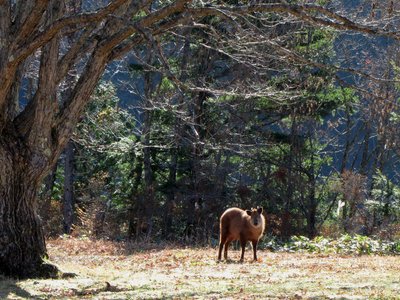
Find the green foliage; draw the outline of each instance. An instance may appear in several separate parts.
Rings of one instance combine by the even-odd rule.
[[[377,240],[367,236],[357,235],[353,236],[346,234],[337,239],[333,239],[325,237],[319,236],[312,239],[302,236],[292,236],[289,242],[283,244],[273,240],[273,241],[265,245],[267,247],[275,251],[302,252],[330,254],[372,255],[385,255],[400,254],[400,240],[394,241],[385,241]]]
[[[292,42],[294,43],[294,49],[305,57],[317,62],[323,63],[327,63],[332,60],[335,54],[333,50],[333,41],[336,35],[335,31],[324,28],[325,29],[306,28],[305,30],[299,31]]]
[[[366,202],[366,206],[370,209],[375,212],[375,217],[382,219],[389,217],[394,218],[400,221],[400,187],[392,182],[388,177],[384,175],[381,171],[377,170],[375,175],[373,177],[373,188],[371,192],[371,198]]]
[[[400,122],[400,114],[396,112],[391,112],[390,117],[390,122],[395,123],[393,124],[398,125]]]
[[[175,86],[173,82],[166,77],[163,77],[160,86],[161,92],[169,92],[173,90],[174,90]]]
[[[336,87],[332,85],[328,85],[328,86],[324,88],[315,95],[317,101],[320,105],[319,111],[322,115],[326,114],[333,113],[338,109],[342,108],[345,105],[349,105],[351,107],[359,102],[359,98],[353,89],[349,88]]]
[[[286,246],[276,243],[276,247],[313,252],[362,253],[377,253],[384,247],[359,237],[335,240],[320,238],[309,240],[300,236],[316,230],[324,221],[340,223],[334,214],[336,202],[345,198],[337,188],[341,180],[332,169],[334,161],[341,153],[334,140],[323,131],[336,112],[355,113],[354,108],[360,101],[355,90],[341,87],[334,81],[337,70],[323,67],[334,59],[333,44],[336,34],[331,30],[314,28],[304,23],[291,24],[278,14],[255,12],[252,18],[234,20],[245,29],[253,27],[270,37],[273,44],[257,40],[257,36],[248,35],[245,30],[238,31],[219,16],[210,16],[198,21],[207,26],[183,26],[176,32],[160,36],[157,40],[168,64],[168,70],[187,87],[204,87],[203,92],[189,92],[187,88],[179,88],[172,79],[154,70],[165,68],[156,56],[145,63],[152,64],[152,68],[137,63],[129,66],[132,77],[139,78],[138,91],[144,90],[143,120],[137,122],[128,110],[120,109],[114,86],[106,81],[100,84],[75,135],[78,146],[76,162],[78,198],[104,203],[126,213],[124,221],[134,223],[137,231],[151,229],[153,239],[163,235],[183,241],[190,231],[201,232],[203,240],[216,239],[219,215],[226,207],[235,205],[244,208],[260,205],[277,218],[273,233],[287,237],[297,234]],[[392,185],[381,173],[374,177],[372,196],[366,204],[368,211],[384,216],[398,213],[398,188]],[[300,54],[304,59],[293,65],[292,57]],[[232,0],[224,3],[235,5],[249,2]],[[137,20],[147,14],[142,11],[133,17]],[[280,53],[279,46],[287,48],[289,52]],[[139,50],[142,56],[148,50],[143,46]],[[163,7],[173,1],[162,1],[159,5]],[[397,120],[398,114],[391,113],[392,120]],[[308,1],[289,1],[289,3],[304,3]],[[225,36],[223,40],[216,39],[218,35]],[[204,5],[196,1],[193,5]],[[320,0],[324,4],[330,1]]]
[[[323,6],[328,4],[333,0],[317,0],[316,3],[317,4]]]
[[[77,143],[78,150],[75,163],[78,175],[77,180],[78,186],[77,191],[80,196],[85,198],[85,190],[89,188],[92,195],[97,195],[98,199],[102,199],[106,202],[111,202],[117,204],[124,202],[127,198],[131,189],[131,180],[129,176],[132,168],[131,163],[140,152],[138,147],[137,138],[133,133],[136,122],[132,114],[118,105],[119,99],[116,95],[115,87],[110,82],[102,82],[97,88],[92,100],[85,112],[85,116],[78,126],[74,139]],[[99,184],[103,190],[99,190]]]
[[[132,18],[132,22],[134,22],[138,21],[146,16],[148,14],[143,10],[141,10],[137,12]]]
[[[388,177],[383,174],[379,169],[373,177],[374,187],[372,190],[372,195],[375,200],[380,200],[378,201],[386,203],[389,202],[393,202],[396,206],[396,204],[400,204],[399,202],[400,200],[400,187],[391,182]]]

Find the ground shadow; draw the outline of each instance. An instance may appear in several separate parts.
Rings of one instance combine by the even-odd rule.
[[[37,296],[33,295],[24,289],[18,286],[18,281],[13,279],[9,278],[0,277],[0,299],[16,299],[16,298],[39,300],[47,299],[47,297],[52,295],[43,295]],[[118,293],[124,292],[128,292],[132,290],[132,288],[119,287],[111,284],[107,282],[100,282],[95,285],[80,289],[74,290],[72,294],[68,294],[68,296],[83,297],[92,297],[100,294],[105,292]],[[36,284],[40,284],[39,280]],[[67,299],[69,297],[61,297]]]
[[[0,299],[7,299],[11,297],[15,296],[26,299],[42,299],[42,298],[31,295],[30,293],[17,285],[18,281],[13,279],[9,278],[0,277]]]
[[[225,259],[219,261],[218,259],[217,262],[217,263],[226,264],[244,264],[245,262],[246,261],[241,261],[237,259],[235,260],[236,259],[232,259],[228,258],[228,259],[225,260]]]

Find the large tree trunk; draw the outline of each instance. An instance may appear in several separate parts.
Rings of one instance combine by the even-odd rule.
[[[160,33],[177,24],[169,21],[162,25],[163,30],[159,31],[160,21],[184,11],[188,1],[175,1],[171,4],[150,12],[136,22],[137,26],[128,26],[133,17],[142,10],[147,1],[138,3],[126,0],[114,0],[95,11],[78,14],[71,13],[65,6],[70,7],[73,2],[61,0],[41,1],[18,1],[19,5],[12,5],[14,1],[0,1],[0,182],[0,273],[18,277],[47,277],[55,275],[57,270],[53,265],[42,264],[46,251],[41,224],[36,212],[36,195],[41,180],[56,162],[72,133],[90,97],[108,62],[123,55],[136,45],[143,43],[143,28]],[[39,70],[33,73],[38,75],[33,95],[24,107],[17,108],[18,97],[22,92],[18,85],[30,73],[22,68],[31,56],[34,60],[37,55],[41,56]],[[62,104],[58,99],[68,74],[75,69],[78,70],[76,83]],[[65,38],[73,32],[77,32],[76,40],[69,47],[64,44]]]
[[[57,270],[54,266],[44,263],[43,259],[47,257],[44,236],[41,225],[41,221],[37,213],[37,193],[41,177],[36,170],[29,159],[34,156],[34,153],[29,153],[24,145],[20,143],[13,137],[7,139],[4,135],[0,137],[0,174],[3,174],[0,179],[0,273],[15,277],[52,277],[57,275]]]

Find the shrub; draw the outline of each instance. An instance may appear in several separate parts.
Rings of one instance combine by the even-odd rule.
[[[390,241],[377,240],[367,236],[357,235],[352,236],[347,234],[345,234],[336,239],[327,238],[322,236],[319,236],[313,239],[302,236],[293,236],[287,243],[281,243],[277,240],[273,239],[263,244],[263,246],[273,251],[301,252],[316,253],[330,253],[339,254],[362,255],[369,255],[373,254],[378,255],[383,255],[400,254],[400,240]]]

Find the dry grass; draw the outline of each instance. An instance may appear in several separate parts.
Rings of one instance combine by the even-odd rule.
[[[58,280],[31,280],[17,281],[6,279],[0,280],[0,299],[19,299],[194,299],[353,299],[400,299],[400,256],[362,256],[358,257],[329,255],[320,255],[259,252],[260,261],[254,263],[250,261],[251,257],[250,251],[246,252],[246,261],[242,264],[238,263],[239,251],[230,252],[233,261],[216,263],[217,249],[210,248],[206,249],[182,248],[168,246],[140,245],[128,245],[103,241],[85,241],[74,239],[48,241],[48,249],[52,261],[59,265],[63,271],[77,273],[78,277]]]

